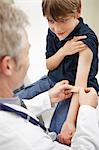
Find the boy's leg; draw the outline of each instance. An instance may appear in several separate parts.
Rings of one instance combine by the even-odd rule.
[[[66,119],[70,104],[70,99],[66,100],[65,100],[61,102],[59,102],[56,108],[51,121],[50,126],[50,130],[55,132],[58,133],[60,132],[63,124]]]
[[[51,80],[48,76],[43,76],[41,79],[30,85],[24,88],[20,91],[16,93],[14,93],[22,99],[31,99],[37,95],[48,90],[55,85],[53,83]]]

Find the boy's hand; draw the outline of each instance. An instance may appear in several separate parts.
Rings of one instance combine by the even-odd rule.
[[[55,86],[48,91],[49,92],[49,96],[51,100],[52,105],[53,104],[63,100],[71,97],[72,95],[72,91],[71,93],[72,86],[68,84],[68,81],[67,80],[63,80],[63,81],[58,82]]]
[[[74,38],[66,42],[64,46],[60,49],[62,52],[64,56],[64,57],[68,55],[72,55],[78,52],[85,50],[87,46],[86,47],[86,43],[85,45],[81,40],[85,39],[88,37],[86,36],[75,36]]]
[[[64,122],[64,123],[61,130],[60,134],[58,134],[58,138],[59,142],[63,144],[70,145],[71,144],[71,140],[75,132],[75,124],[71,123]]]
[[[79,91],[79,101],[80,105],[89,105],[96,108],[98,104],[98,96],[94,88],[88,88],[84,89],[82,87]]]

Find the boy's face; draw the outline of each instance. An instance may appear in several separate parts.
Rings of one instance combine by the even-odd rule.
[[[68,17],[64,18],[66,17],[63,18],[61,17],[56,21],[51,18],[47,18],[49,27],[54,34],[55,32],[56,36],[60,39],[58,40],[62,40],[70,34],[73,30],[77,24],[77,22],[79,22],[77,18],[75,17]]]

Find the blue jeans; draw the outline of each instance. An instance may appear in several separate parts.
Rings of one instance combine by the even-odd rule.
[[[55,83],[47,76],[43,76],[41,79],[28,86],[24,88],[20,91],[15,94],[21,99],[31,99],[36,96],[43,92],[47,91],[48,90],[53,87]]]
[[[46,91],[53,87],[55,85],[55,81],[54,83],[48,76],[43,76],[41,79],[34,83],[29,86],[26,87],[19,92],[15,94],[18,96],[22,99],[30,99],[41,93]],[[67,116],[68,111],[70,103],[70,99],[66,100],[65,100],[61,102],[59,102],[54,113],[51,121],[50,128],[51,131],[56,131],[54,132],[59,133],[64,122]]]
[[[53,131],[57,133],[58,134],[61,130],[63,124],[67,117],[68,112],[70,104],[70,99],[67,100],[67,99],[63,101],[58,103],[57,107],[56,107],[55,111],[51,120],[50,127],[50,131]]]

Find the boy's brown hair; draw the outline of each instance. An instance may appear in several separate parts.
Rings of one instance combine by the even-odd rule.
[[[59,17],[68,17],[70,15],[74,16],[76,13],[80,13],[81,7],[81,0],[43,0],[42,3],[42,7],[43,15],[47,17],[50,17],[55,20],[59,19]]]

